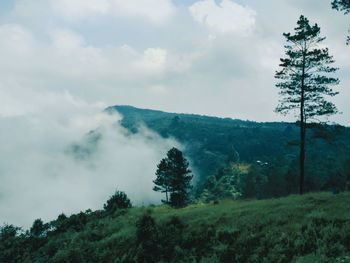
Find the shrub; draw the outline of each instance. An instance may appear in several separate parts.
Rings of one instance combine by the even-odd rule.
[[[120,191],[116,191],[115,194],[110,197],[106,204],[104,204],[104,208],[107,212],[114,213],[116,210],[121,209],[125,209],[133,207],[130,200],[124,192]]]

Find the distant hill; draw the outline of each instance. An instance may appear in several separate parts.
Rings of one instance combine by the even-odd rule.
[[[229,162],[252,163],[260,162],[267,163],[281,163],[286,162],[285,166],[296,173],[297,167],[298,139],[299,128],[295,123],[277,122],[262,122],[244,121],[235,119],[211,117],[191,114],[171,113],[155,110],[137,108],[130,106],[113,106],[106,109],[109,113],[116,111],[123,116],[121,124],[132,132],[136,133],[141,123],[165,138],[173,137],[186,147],[185,154],[192,160],[192,165],[204,181],[207,177],[216,173],[218,169]],[[313,177],[321,178],[321,182],[314,186],[310,190],[322,189],[326,183],[330,174],[335,174],[341,170],[349,158],[350,146],[350,129],[337,126],[326,126],[321,129],[317,128],[310,129],[308,133],[307,152],[307,174]]]
[[[143,124],[152,130],[158,133],[165,138],[169,137],[173,137],[186,146],[186,152],[192,160],[194,165],[205,175],[213,173],[218,166],[229,158],[241,161],[253,161],[263,159],[265,160],[271,156],[285,153],[288,148],[287,141],[291,138],[296,139],[298,128],[295,124],[279,122],[263,123],[226,118],[211,117],[199,115],[171,113],[155,110],[145,109],[141,109],[130,106],[115,106],[107,108],[108,112],[118,111],[123,117],[121,124],[132,132],[137,132],[139,125]]]

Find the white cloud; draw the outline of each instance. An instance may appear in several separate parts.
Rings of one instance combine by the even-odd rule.
[[[155,95],[163,95],[167,93],[168,91],[167,92],[167,87],[163,85],[153,85],[149,87],[149,92]]]
[[[108,13],[110,9],[110,0],[73,0],[75,1],[67,0],[52,0],[51,3],[54,10],[56,14],[67,20],[79,20],[98,15],[104,15]]]
[[[114,6],[114,10],[115,14],[123,16],[140,17],[144,18],[156,24],[161,24],[167,21],[171,17],[175,14],[176,8],[173,4],[171,0],[127,0],[129,1],[123,0],[110,0],[112,5]]]
[[[165,69],[167,56],[167,52],[165,49],[159,48],[149,48],[145,50],[144,51],[140,60],[136,62],[136,67],[138,67],[145,72],[161,72]]]
[[[127,193],[135,205],[160,202],[162,196],[152,190],[156,165],[172,146],[181,147],[178,143],[169,139],[164,139],[144,128],[137,134],[131,134],[118,124],[119,115],[108,115],[101,112],[104,107],[98,104],[90,104],[67,93],[53,93],[47,92],[35,101],[38,105],[36,110],[24,113],[20,116],[14,116],[0,117],[0,174],[1,178],[0,193],[0,225],[5,222],[27,227],[37,218],[41,218],[45,221],[55,219],[61,211],[67,214],[87,209],[102,209],[104,203],[116,188]],[[96,144],[90,142],[85,135],[92,130],[97,130],[101,136]],[[80,153],[75,155],[71,147],[74,143],[84,150]],[[84,149],[88,149],[89,154],[85,154]]]
[[[206,25],[208,28],[217,32],[224,33],[230,32],[235,33],[242,35],[246,35],[250,33],[254,30],[255,26],[255,21],[256,12],[252,9],[238,4],[230,0],[222,0],[220,4],[218,4],[213,0],[203,0],[193,4],[193,5],[189,7],[190,12],[196,22]]]
[[[91,18],[92,17],[108,15],[131,18],[141,18],[159,25],[165,22],[174,15],[176,9],[171,0],[133,0],[129,1],[121,0],[73,0],[75,1],[67,0],[51,0],[52,7],[56,15],[68,21],[78,21]],[[25,1],[29,0],[22,0]]]
[[[50,10],[49,5],[49,1],[45,0],[16,0],[15,3],[13,13],[16,15],[20,17],[26,17],[31,19],[35,19],[35,18],[44,16],[51,13],[52,10]]]
[[[82,47],[85,43],[84,39],[79,35],[69,30],[57,30],[52,33],[53,46],[57,49],[63,52],[62,53],[62,54],[71,53]]]
[[[271,72],[271,76],[273,76],[275,71],[279,70],[280,58],[284,53],[283,46],[281,46],[279,42],[275,41],[271,41],[265,40],[264,42],[257,46],[259,53],[258,58],[259,56],[260,65]]]
[[[11,54],[24,55],[28,54],[32,51],[33,45],[33,37],[30,32],[20,25],[16,24],[4,24],[0,26],[0,49],[9,51]]]
[[[85,63],[93,63],[94,65],[98,64],[103,60],[101,50],[97,48],[92,46],[88,46],[85,42],[84,38],[72,31],[59,29],[54,31],[51,35],[52,35],[52,44],[54,49],[58,54],[60,56],[66,57],[75,58],[79,61]]]
[[[34,101],[20,100],[21,97],[32,97],[37,98],[41,92],[49,90],[55,92],[65,89],[71,92],[76,96],[81,96],[85,99],[91,101],[98,99],[107,100],[111,103],[115,103],[118,98],[130,97],[130,93],[135,92],[128,87],[133,86],[139,91],[148,92],[148,87],[160,83],[155,78],[161,77],[173,67],[168,60],[168,51],[163,48],[147,48],[138,50],[128,45],[100,47],[89,44],[83,36],[70,29],[56,28],[50,31],[46,37],[47,42],[44,42],[31,33],[30,29],[18,24],[6,24],[0,26],[0,35],[3,40],[0,44],[0,86],[1,90],[0,105],[0,115],[17,115],[28,110],[28,107],[35,105]],[[122,93],[117,93],[120,89],[125,89]]]

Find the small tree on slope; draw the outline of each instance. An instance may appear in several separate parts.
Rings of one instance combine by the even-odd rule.
[[[124,192],[116,190],[114,194],[110,197],[104,205],[104,208],[107,212],[112,213],[113,213],[119,209],[127,209],[132,207],[131,201],[130,200]]]
[[[173,148],[167,152],[167,158],[161,160],[158,166],[157,173],[156,171],[157,178],[153,181],[156,185],[152,190],[164,192],[166,193],[166,200],[162,202],[168,203],[174,207],[181,207],[185,206],[188,200],[188,192],[191,187],[190,183],[192,178],[191,171],[188,169],[189,165],[188,161],[183,156],[182,152],[175,148]],[[168,194],[171,196],[168,199]]]

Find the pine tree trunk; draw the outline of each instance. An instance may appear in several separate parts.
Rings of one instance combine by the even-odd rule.
[[[304,192],[304,180],[305,162],[305,135],[306,131],[305,127],[305,123],[303,120],[300,125],[300,175],[299,192],[301,196]]]
[[[301,196],[304,192],[304,183],[305,161],[305,143],[306,121],[304,108],[305,100],[305,66],[306,48],[304,44],[303,59],[302,69],[301,84],[301,91],[300,112],[300,151],[299,155],[300,161],[300,171],[299,192]]]
[[[304,79],[302,79],[302,88],[301,97],[300,116],[300,151],[299,155],[300,163],[300,173],[299,192],[301,196],[304,192],[304,180],[305,160],[305,139],[306,123],[304,111],[304,105],[305,101],[304,96]]]

